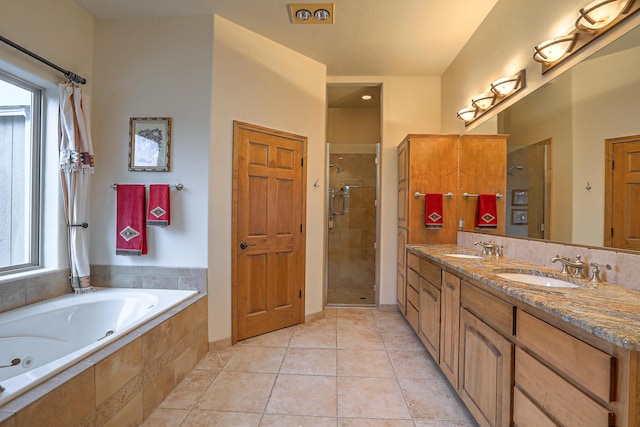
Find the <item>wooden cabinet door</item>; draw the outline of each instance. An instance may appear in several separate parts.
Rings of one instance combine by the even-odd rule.
[[[409,196],[408,195],[408,175],[409,171],[408,160],[409,152],[408,145],[408,141],[405,141],[398,146],[398,227],[408,227]]]
[[[513,372],[513,357],[514,345],[486,324],[465,309],[461,311],[459,392],[464,403],[481,426],[486,427],[511,426],[511,395]]]
[[[459,339],[460,288],[460,279],[451,273],[444,271],[442,275],[441,306],[441,323],[440,334],[441,338],[440,351],[440,366],[443,372],[455,389],[458,389],[458,361]]]
[[[439,363],[440,339],[440,319],[441,307],[440,290],[435,287],[421,277],[420,282],[420,296],[419,319],[419,337],[435,361]]]
[[[400,312],[404,315],[406,315],[406,242],[407,230],[403,228],[398,228],[397,239],[397,297],[397,305]]]

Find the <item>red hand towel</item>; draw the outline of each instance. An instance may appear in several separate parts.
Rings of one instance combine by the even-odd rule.
[[[116,242],[116,255],[143,255],[147,253],[146,227],[145,206],[145,185],[130,185],[118,184],[116,188],[117,196]]]
[[[484,229],[491,228],[497,228],[497,198],[495,194],[479,194],[477,206],[476,210],[475,227]]]
[[[151,184],[149,188],[148,211],[147,216],[147,225],[154,226],[166,227],[170,225],[170,210],[169,185],[165,184],[161,185],[155,184]]]
[[[425,226],[428,228],[443,228],[443,196],[440,192],[439,194],[425,194]]]

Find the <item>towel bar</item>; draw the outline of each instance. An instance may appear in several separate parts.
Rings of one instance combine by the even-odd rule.
[[[174,188],[178,191],[182,191],[184,189],[184,185],[181,183],[180,183],[173,185],[169,185],[170,188]],[[110,187],[114,190],[116,190],[118,185],[119,184],[112,184]],[[145,188],[148,188],[147,184],[146,186],[145,184]]]
[[[451,192],[443,194],[443,196],[449,198],[447,199],[452,199],[454,196],[455,195]],[[424,197],[425,195],[425,193],[421,193],[417,192],[414,195],[414,196],[416,199],[420,197]]]
[[[466,191],[463,195],[463,198],[467,199],[469,197],[479,197],[479,194],[474,194],[466,193]],[[498,199],[500,199],[504,196],[500,193],[496,193],[496,198]]]

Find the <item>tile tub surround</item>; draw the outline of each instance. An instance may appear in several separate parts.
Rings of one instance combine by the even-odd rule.
[[[140,425],[204,356],[208,347],[207,324],[207,294],[198,294],[143,325],[42,384],[0,407],[0,427],[15,427],[43,425],[78,426],[107,426]]]
[[[326,308],[324,318],[256,337],[227,348],[209,352],[177,388],[168,396],[145,422],[143,427],[230,426],[322,426],[339,427],[390,426],[472,427],[477,425],[415,334],[399,312],[385,312],[370,308]]]
[[[577,288],[548,288],[518,283],[498,277],[491,270],[509,268],[528,270],[538,270],[552,274],[561,279],[560,268],[556,266],[551,268],[507,257],[498,258],[489,256],[478,259],[463,259],[444,256],[445,253],[466,252],[481,253],[463,246],[451,245],[407,245],[408,250],[434,261],[459,274],[463,279],[467,277],[481,283],[523,303],[538,309],[577,327],[621,348],[632,351],[640,351],[640,318],[637,314],[640,310],[640,291],[606,282],[596,283],[570,278],[582,286]]]
[[[196,290],[201,293],[207,293],[207,268],[199,268],[157,267],[147,266],[115,266],[91,265],[92,285],[98,287],[109,287],[159,289]],[[28,277],[0,282],[0,313],[72,292],[69,282],[69,269],[45,272]]]

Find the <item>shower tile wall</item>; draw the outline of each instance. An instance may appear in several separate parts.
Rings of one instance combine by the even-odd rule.
[[[338,173],[336,168],[330,168],[330,186],[337,194],[344,185],[350,185],[350,211],[334,217],[333,228],[329,232],[328,302],[332,304],[375,304],[375,265],[376,215],[375,199],[376,195],[376,175],[375,154],[330,154],[330,163],[338,164],[342,168],[342,172]],[[343,199],[340,194],[334,197],[334,211],[343,212]]]

